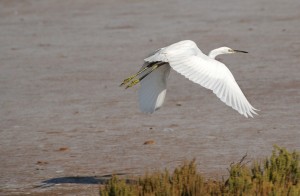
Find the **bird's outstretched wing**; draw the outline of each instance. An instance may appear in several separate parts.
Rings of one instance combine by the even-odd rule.
[[[141,81],[141,87],[139,90],[139,100],[140,110],[145,113],[153,113],[153,112],[161,107],[164,101],[166,93],[166,80],[169,74],[170,70],[170,66],[166,63],[156,69],[150,74],[142,80]]]
[[[145,59],[146,62],[161,61],[168,62],[173,69],[184,76],[190,80],[207,88],[211,90],[226,104],[236,110],[241,114],[246,117],[250,116],[253,117],[252,113],[253,114],[258,114],[254,111],[256,110],[248,101],[239,87],[234,78],[232,74],[229,70],[224,64],[220,62],[210,58],[203,54],[198,48],[194,42],[190,41],[183,41],[162,49],[153,55]]]

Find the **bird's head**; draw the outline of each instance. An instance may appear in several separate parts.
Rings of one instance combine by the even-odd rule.
[[[219,55],[224,54],[240,53],[247,53],[249,52],[238,50],[232,49],[228,47],[221,47],[213,50],[209,53],[209,57],[214,58]]]

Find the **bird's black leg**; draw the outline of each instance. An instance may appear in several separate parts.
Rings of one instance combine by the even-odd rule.
[[[140,74],[150,68],[148,67],[146,67],[144,68],[135,74],[125,79],[120,85],[121,86],[125,85],[126,84],[132,80],[134,78]]]
[[[151,62],[153,63],[149,63],[146,67],[143,68],[135,74],[125,79],[124,80],[119,86],[121,87],[122,86],[128,83],[137,76],[150,68],[154,66],[157,62]]]
[[[156,63],[151,66],[152,67],[150,71],[138,79],[134,80],[128,85],[127,84],[126,89],[131,87],[135,85],[145,78],[146,77],[156,69],[162,65],[166,63],[164,62],[158,62],[160,63]]]

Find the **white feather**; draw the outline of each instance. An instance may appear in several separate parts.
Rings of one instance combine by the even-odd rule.
[[[188,40],[182,41],[161,49],[148,58],[144,59],[145,62],[154,62],[159,61],[168,62],[171,67],[176,71],[192,81],[205,87],[213,91],[213,93],[227,105],[238,111],[238,112],[246,117],[250,116],[253,117],[252,114],[256,114],[255,109],[248,101],[239,87],[229,69],[222,63],[214,59],[215,53],[213,58],[205,55],[201,51],[193,41]],[[146,80],[142,82],[142,87],[140,91],[140,104],[143,111],[154,112],[157,107],[156,103],[160,103],[157,98],[160,92],[164,99],[165,93],[165,85],[166,83],[162,69],[158,69],[155,73],[151,73]],[[147,96],[152,95],[150,98]]]
[[[170,66],[167,64],[160,66],[147,76],[141,81],[141,87],[139,90],[139,98],[140,110],[143,112],[148,113],[152,113],[157,110],[163,105],[166,93],[166,80],[169,74],[170,70]]]

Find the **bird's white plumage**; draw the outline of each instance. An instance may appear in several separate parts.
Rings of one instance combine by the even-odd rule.
[[[253,117],[252,114],[256,114],[255,109],[248,101],[239,87],[229,69],[222,63],[202,53],[201,51],[193,41],[187,40],[176,43],[164,48],[162,48],[155,53],[144,60],[146,62],[153,62],[160,61],[167,62],[176,71],[190,80],[211,90],[227,105],[238,111],[238,112],[246,117],[250,116]],[[163,92],[166,86],[166,82],[164,78],[163,80],[166,64],[147,76],[142,83],[142,87],[140,91],[140,106],[142,111],[153,112],[154,100],[158,100],[160,106],[164,100],[159,97],[159,92]],[[164,98],[165,94],[165,90],[162,97]],[[152,111],[150,108],[152,104]]]
[[[149,113],[153,113],[153,112],[161,107],[164,101],[166,93],[166,80],[170,72],[170,66],[167,64],[164,65],[159,67],[141,81],[141,87],[139,90],[139,97],[140,109],[142,112]]]

